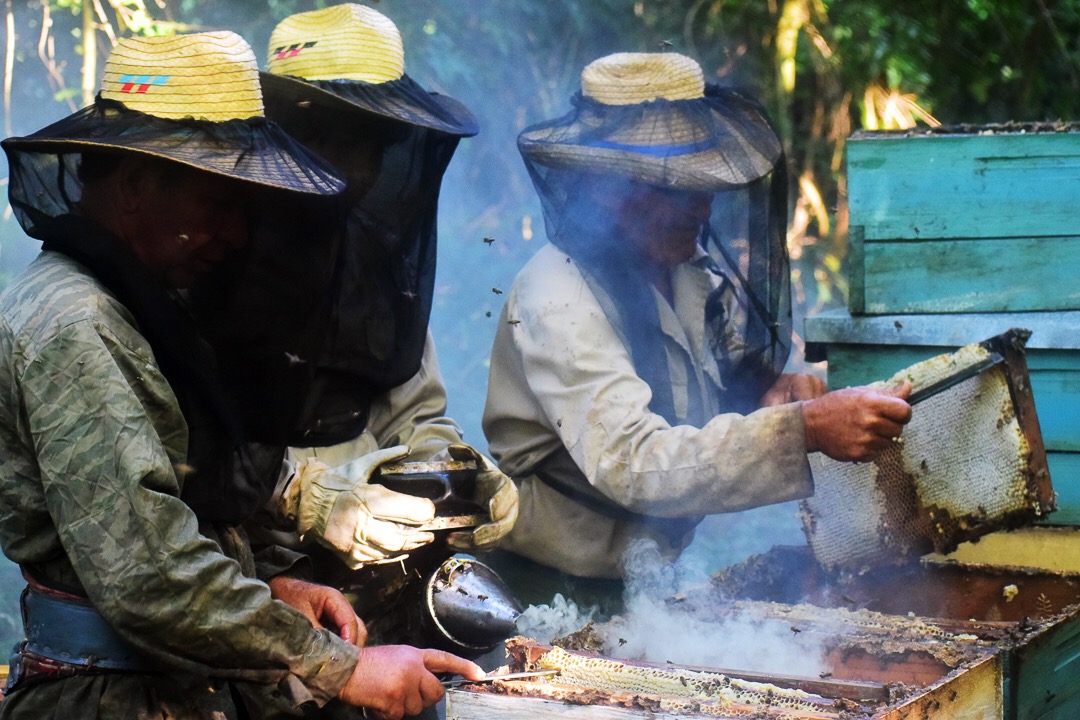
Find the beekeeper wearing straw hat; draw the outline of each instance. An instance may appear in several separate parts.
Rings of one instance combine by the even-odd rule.
[[[214,365],[177,292],[246,243],[249,202],[263,193],[330,197],[345,187],[335,171],[264,118],[255,54],[235,32],[212,32],[181,36],[122,39],[110,55],[96,103],[27,137],[3,141],[10,165],[10,203],[27,234],[43,240],[43,253],[0,295],[0,345],[5,361],[0,372],[0,544],[28,580],[21,602],[26,640],[15,652],[1,718],[251,717],[244,702],[258,687],[273,691],[292,707],[338,699],[372,708],[379,717],[397,717],[437,701],[443,691],[434,671],[480,673],[474,664],[445,653],[402,647],[359,649],[364,630],[340,592],[301,580],[299,558],[277,552],[277,570],[264,574],[240,528],[265,503],[282,471],[282,449],[248,445],[214,372]]]
[[[249,408],[250,423],[264,437],[285,436],[298,470],[280,490],[271,509],[279,526],[297,528],[308,544],[317,541],[335,555],[342,569],[387,565],[384,573],[400,588],[401,560],[421,549],[431,558],[433,503],[368,482],[381,466],[404,461],[472,461],[479,469],[473,500],[488,513],[481,525],[451,533],[444,557],[456,550],[478,551],[493,547],[513,524],[517,508],[517,489],[488,459],[462,441],[460,426],[446,416],[446,396],[428,324],[434,288],[438,196],[442,177],[460,140],[478,132],[475,117],[455,99],[425,90],[406,73],[401,35],[391,20],[375,10],[353,3],[288,16],[271,34],[263,83],[268,115],[333,164],[348,181],[343,199],[336,207],[301,199],[277,204],[262,215],[247,262],[225,278],[227,292],[198,289],[197,308]],[[360,602],[372,601],[371,613],[400,613],[403,609],[376,592],[361,592]],[[280,401],[291,393],[298,398],[291,408]],[[249,308],[263,309],[254,319]]]
[[[840,459],[866,460],[887,446],[911,415],[902,389],[892,394],[859,389],[827,394],[818,378],[782,374],[790,346],[790,300],[786,247],[786,181],[782,146],[758,104],[743,92],[706,85],[698,62],[678,54],[622,53],[601,58],[585,68],[569,115],[525,129],[518,145],[542,202],[549,241],[521,271],[508,294],[493,346],[484,427],[494,458],[520,484],[521,514],[504,547],[536,563],[579,578],[620,578],[624,550],[636,539],[652,538],[670,558],[687,546],[701,517],[809,496],[814,490],[806,453],[820,450]]]

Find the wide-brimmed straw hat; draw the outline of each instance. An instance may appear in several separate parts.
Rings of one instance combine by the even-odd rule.
[[[95,104],[31,135],[3,141],[6,152],[61,154],[91,151],[129,151],[161,157],[207,171],[266,186],[313,194],[337,194],[345,185],[332,168],[265,118],[257,61],[249,45],[236,32],[218,31],[170,36],[122,38],[107,59],[101,91]]]
[[[564,117],[529,127],[519,135],[519,148],[527,162],[552,168],[616,174],[653,185],[699,191],[714,191],[743,186],[769,175],[782,155],[782,146],[759,104],[741,92],[705,84],[701,66],[691,58],[676,53],[620,53],[598,59],[582,70],[581,91],[574,99],[575,109]]]
[[[271,106],[280,101],[292,103],[317,103],[348,110],[372,113],[385,118],[458,136],[474,136],[478,130],[477,120],[460,102],[443,95],[428,92],[405,74],[404,52],[400,33],[392,21],[374,9],[356,4],[343,4],[295,14],[281,21],[273,31],[269,45],[267,72],[263,74],[263,86]]]

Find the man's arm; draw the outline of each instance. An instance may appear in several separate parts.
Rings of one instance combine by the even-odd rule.
[[[217,544],[199,534],[195,516],[181,500],[173,465],[187,438],[176,436],[178,405],[167,382],[150,360],[148,348],[129,348],[130,337],[121,338],[99,323],[80,321],[64,328],[21,367],[20,382],[30,438],[36,453],[47,503],[62,544],[91,602],[121,635],[148,656],[177,669],[262,682],[275,682],[289,673],[297,676],[319,702],[335,696],[346,683],[356,663],[356,649],[326,630],[317,630],[299,613],[273,600],[266,584],[243,576],[237,563],[223,554]]]

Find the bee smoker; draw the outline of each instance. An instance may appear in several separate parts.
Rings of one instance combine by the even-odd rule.
[[[420,528],[432,532],[436,540],[396,560],[349,570],[337,562],[331,576],[348,596],[367,627],[372,644],[400,643],[445,649],[467,657],[477,657],[495,648],[501,641],[515,633],[515,622],[523,608],[494,570],[470,555],[455,553],[447,543],[449,532],[468,530],[488,520],[487,508],[474,501],[477,469],[474,462],[451,461],[406,463],[383,466],[371,481],[395,491],[432,500],[437,512],[432,522]]]

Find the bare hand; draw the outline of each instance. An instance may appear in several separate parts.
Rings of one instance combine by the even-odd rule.
[[[814,399],[825,394],[827,387],[824,380],[813,375],[798,373],[796,374],[782,374],[768,391],[763,395],[760,403],[762,407],[778,405],[794,402]]]
[[[911,392],[911,383],[906,382],[899,387],[887,390],[876,390],[864,386],[831,392],[802,404],[807,446],[808,451],[820,451],[834,459],[844,461],[866,461],[873,460],[892,445],[902,432],[903,427],[911,418],[912,408],[905,400]]]
[[[484,671],[474,663],[446,652],[400,645],[365,647],[352,675],[338,696],[343,702],[371,709],[378,720],[398,720],[406,715],[417,715],[424,709],[438,702],[444,695],[443,685],[433,673],[448,673],[461,675],[470,680],[478,680],[484,676]]]
[[[273,597],[280,600],[305,615],[315,628],[328,627],[347,642],[362,647],[367,640],[367,631],[363,623],[357,616],[346,598],[336,589],[308,582],[295,578],[279,575],[267,581]]]

